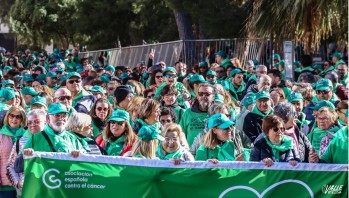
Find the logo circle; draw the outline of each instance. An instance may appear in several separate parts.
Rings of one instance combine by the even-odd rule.
[[[46,175],[51,172],[57,172],[55,173],[60,174],[60,173],[57,169],[51,168],[53,169],[50,169],[44,172],[43,177],[42,175],[42,180],[44,184],[47,188],[54,189],[59,188],[61,185],[61,180],[59,179],[55,179],[56,175],[54,175],[48,176],[48,181],[52,183],[57,183],[57,185],[49,185],[46,180]]]

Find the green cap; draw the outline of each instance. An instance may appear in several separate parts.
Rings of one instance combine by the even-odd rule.
[[[66,106],[60,103],[56,102],[57,103],[53,103],[49,106],[48,110],[48,114],[52,114],[53,115],[61,113],[69,113],[69,112]]]
[[[256,98],[254,94],[252,94],[247,96],[243,99],[242,104],[245,108],[248,108],[251,104],[255,104],[256,102]]]
[[[63,81],[68,79],[69,78],[69,74],[64,74],[60,77],[60,81]]]
[[[71,72],[69,75],[69,79],[73,77],[77,77],[81,79],[81,77],[79,73],[75,72]]]
[[[319,64],[315,64],[313,67],[313,69],[321,69],[322,71],[323,67]]]
[[[210,75],[217,76],[216,72],[212,70],[209,70],[206,74],[206,76]]]
[[[106,71],[110,71],[115,72],[115,68],[111,65],[108,65],[105,69]]]
[[[230,66],[233,66],[232,62],[228,59],[224,59],[220,64],[220,66],[224,68],[225,69],[226,69]]]
[[[90,55],[89,54],[88,59],[93,59],[93,57],[94,56]]]
[[[129,77],[129,76],[127,72],[123,72],[120,76],[120,79],[125,79]]]
[[[39,53],[38,57],[39,56],[40,57],[44,57],[45,55],[43,53]]]
[[[34,81],[33,76],[30,74],[25,74],[23,77],[23,81],[26,82]]]
[[[208,67],[208,63],[205,61],[203,61],[199,63],[199,67]]]
[[[138,139],[141,140],[152,140],[157,139],[161,141],[164,141],[164,138],[160,135],[161,131],[157,129],[153,126],[145,126],[141,127],[138,133]]]
[[[15,81],[13,81],[9,79],[10,80],[6,80],[2,82],[2,86],[5,87],[7,86],[5,85],[15,85],[14,82]]]
[[[106,92],[101,86],[95,85],[89,89],[89,91],[94,92],[99,92],[105,94]]]
[[[219,51],[214,54],[217,55],[221,56],[224,60],[225,59],[227,58],[227,54],[222,50]]]
[[[302,95],[300,94],[302,93],[295,92],[291,92],[288,97],[289,98],[287,98],[290,103],[298,101],[302,101],[304,100]]]
[[[332,89],[333,87],[332,83],[329,79],[323,78],[319,80],[316,83],[316,87],[315,89],[316,91],[321,90],[326,90],[330,88]]]
[[[110,82],[110,78],[106,75],[103,75],[98,78],[105,83],[109,83]]]
[[[45,80],[46,76],[45,74],[40,74],[35,78],[41,80]]]
[[[3,88],[0,91],[0,97],[2,100],[2,101],[6,102],[14,98],[18,93],[15,92],[14,89],[7,87]]]
[[[245,72],[240,69],[233,69],[230,73],[230,77],[234,77],[236,74],[244,73]]]
[[[57,72],[64,72],[64,69],[60,67],[58,67],[56,71]]]
[[[5,66],[3,70],[6,71],[12,70],[12,67],[10,66]]]
[[[251,60],[253,61],[254,66],[255,66],[259,65],[259,61],[256,59]]]
[[[256,96],[256,100],[257,100],[261,99],[266,98],[270,99],[270,95],[269,92],[263,91],[259,91],[261,92],[258,92],[254,95]]]
[[[295,61],[293,64],[298,68],[300,68],[301,64],[300,61]]]
[[[309,107],[312,109],[316,111],[317,111],[323,107],[328,107],[332,109],[333,110],[335,110],[335,105],[334,107],[333,103],[330,102],[325,100],[322,100],[318,102],[314,107]]]
[[[129,121],[130,117],[128,112],[123,110],[117,110],[113,111],[113,112],[111,116],[108,120],[109,121]]]
[[[56,72],[48,72],[46,75],[46,77],[55,78],[57,78],[57,76]]]
[[[224,97],[220,94],[215,94],[214,103],[224,103]]]
[[[279,59],[280,61],[281,57],[279,54],[274,54],[273,59],[276,60],[274,59]]]
[[[336,52],[332,54],[331,57],[335,57],[339,59],[341,59],[342,55],[340,52]]]
[[[177,72],[175,68],[173,67],[166,67],[164,71],[163,70],[163,74],[164,76],[167,72],[171,72],[177,74]]]
[[[46,100],[44,97],[38,96],[36,96],[32,98],[30,105],[39,104],[44,106],[47,107]]]
[[[95,68],[98,67],[100,67],[100,65],[96,63],[94,63],[91,65]]]
[[[206,83],[206,82],[203,76],[199,74],[194,74],[189,80],[190,83],[198,82],[202,83]]]
[[[24,95],[29,95],[34,96],[38,95],[38,94],[37,90],[36,92],[34,88],[30,86],[25,86],[27,87],[23,87],[21,93]]]
[[[233,125],[234,124],[226,115],[219,113],[220,114],[215,114],[211,116],[208,120],[208,128],[210,129],[215,127],[223,129],[225,129]]]

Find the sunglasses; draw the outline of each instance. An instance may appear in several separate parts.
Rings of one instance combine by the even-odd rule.
[[[109,87],[108,90],[111,90],[109,91],[116,89],[113,87]]]
[[[147,98],[152,99],[150,98],[154,98],[155,94],[150,94],[152,95],[148,95]]]
[[[217,70],[216,73],[223,73],[225,71],[223,70]]]
[[[213,75],[209,75],[205,77],[208,79],[211,79],[215,77]]]
[[[16,118],[18,120],[22,119],[22,115],[19,115],[9,114],[9,117],[12,119]]]
[[[108,111],[108,108],[97,107],[96,109],[99,111],[103,111],[101,110],[105,111]]]
[[[316,93],[320,95],[321,94],[327,94],[331,91],[327,90],[317,90]]]
[[[163,76],[154,76],[158,79],[163,78]]]
[[[174,74],[166,74],[166,76],[165,74],[166,78],[176,78],[178,76]]]
[[[56,97],[61,101],[64,101],[65,99],[70,100],[73,98],[70,96],[58,96],[60,97]]]
[[[125,122],[123,121],[110,121],[110,124],[118,124],[120,126]]]
[[[69,84],[73,84],[75,82],[76,83],[80,83],[82,81],[79,79],[77,80],[69,80],[68,82]]]
[[[207,97],[211,95],[213,93],[205,92],[198,92],[198,94],[200,97],[204,96],[208,96]]]
[[[167,119],[169,120],[161,120],[159,121],[163,124],[167,123],[171,123],[173,121],[171,120]]]
[[[282,133],[283,131],[284,133],[285,129],[284,127],[277,128],[279,127],[274,127],[273,130],[275,133],[279,131],[279,129]]]

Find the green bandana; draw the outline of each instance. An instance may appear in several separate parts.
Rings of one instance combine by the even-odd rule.
[[[293,148],[293,139],[290,137],[286,135],[283,135],[280,145],[275,145],[270,142],[267,136],[264,135],[264,137],[268,145],[272,150],[273,155],[274,155],[276,163],[277,161],[278,163],[280,159],[280,155],[279,152],[284,152]]]
[[[181,158],[181,157],[185,152],[185,148],[184,148],[180,146],[177,151],[176,151],[172,153],[166,153],[166,155],[163,154],[161,143],[162,144],[160,141],[157,152],[158,156],[161,160],[166,160],[173,159],[173,158],[177,159]]]
[[[0,134],[3,134],[11,137],[12,138],[12,142],[15,143],[18,139],[22,137],[25,131],[22,127],[18,128],[11,128],[9,125],[5,124],[0,131]]]
[[[109,140],[107,144],[107,154],[113,156],[120,156],[121,153],[124,146],[125,138],[125,137],[123,134],[122,136],[117,139],[118,140],[113,141]]]
[[[309,134],[308,133],[308,138],[315,151],[319,154],[320,152],[320,147],[323,136],[324,137],[329,133],[335,134],[339,129],[339,127],[338,126],[334,126],[329,129],[325,130],[323,130],[317,127]]]
[[[252,111],[252,113],[262,116],[264,118],[269,115],[273,113],[273,109],[271,107],[270,110],[266,113],[260,112],[257,107],[256,105],[255,105]]]
[[[160,122],[156,122],[155,124],[151,125],[147,124],[146,122],[141,119],[137,119],[138,122],[143,126],[153,126],[157,129],[160,130],[161,129],[161,125]]]
[[[216,148],[218,150],[218,154],[217,159],[221,161],[221,160],[228,161],[235,161],[235,147],[233,141],[229,140],[222,145],[217,145]]]
[[[53,146],[56,151],[56,152],[60,152],[69,153],[74,150],[76,150],[76,149],[71,140],[71,136],[65,129],[64,131],[59,133],[55,133],[51,127],[47,124],[46,125],[44,131],[47,133],[50,138],[51,141]]]

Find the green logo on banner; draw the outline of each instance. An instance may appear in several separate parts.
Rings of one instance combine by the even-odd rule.
[[[53,189],[59,188],[61,185],[61,180],[59,179],[55,179],[56,177],[57,176],[53,174],[55,173],[60,174],[60,171],[56,170],[58,169],[50,169],[44,172],[43,176],[42,177],[43,184],[48,188]],[[53,184],[50,184],[51,183]]]

